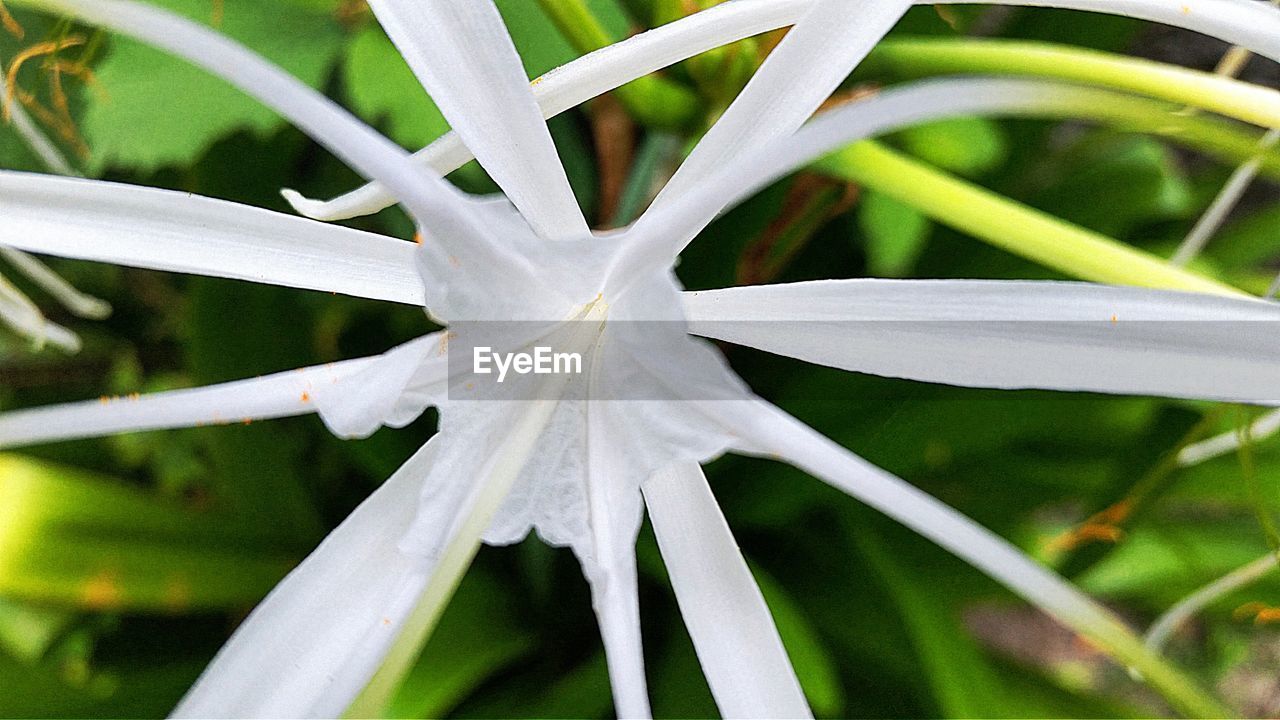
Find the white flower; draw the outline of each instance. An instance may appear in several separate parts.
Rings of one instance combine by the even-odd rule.
[[[923,83],[843,107],[800,127],[910,4],[904,0],[865,2],[852,14],[847,0],[738,0],[598,53],[544,79],[532,93],[493,4],[477,0],[373,0],[370,5],[457,133],[425,153],[437,171],[475,155],[505,191],[507,200],[468,198],[341,110],[264,61],[212,32],[131,0],[25,0],[136,36],[217,72],[282,113],[379,185],[332,206],[293,199],[312,214],[336,217],[397,199],[419,223],[422,246],[186,194],[79,180],[0,172],[0,241],[37,252],[352,294],[421,306],[465,336],[477,321],[526,321],[542,331],[503,340],[514,351],[556,331],[592,359],[586,378],[529,376],[463,401],[447,357],[465,337],[429,335],[380,356],[105,406],[97,402],[0,414],[0,446],[245,418],[270,418],[316,412],[345,437],[409,422],[431,404],[441,408],[441,431],[342,524],[252,613],[176,711],[185,716],[338,716],[378,671],[397,638],[428,624],[481,541],[510,543],[532,530],[578,554],[591,585],[620,716],[647,716],[633,548],[642,513],[650,514],[680,607],[717,702],[726,716],[807,716],[809,711],[770,616],[698,466],[725,451],[765,455],[794,464],[914,528],[1131,664],[1185,707],[1204,709],[1166,666],[1154,661],[1118,619],[992,533],[750,394],[710,345],[688,331],[850,370],[960,385],[1135,393],[1280,404],[1280,340],[1266,322],[1280,320],[1280,307],[1254,300],[1067,283],[853,280],[682,293],[670,271],[677,253],[720,212],[772,180],[851,141],[923,120],[972,113],[1036,113],[1073,100],[1069,85],[978,79]],[[580,214],[542,118],[635,77],[729,40],[800,20],[644,217],[624,231],[595,236]],[[1280,13],[1240,0],[1065,1],[1034,3],[1104,9],[1194,26],[1280,59]]]

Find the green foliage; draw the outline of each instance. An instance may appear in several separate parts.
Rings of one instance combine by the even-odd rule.
[[[859,223],[867,242],[868,268],[873,275],[881,277],[902,277],[907,275],[924,249],[932,227],[931,221],[915,209],[881,193],[865,191],[859,211]]]
[[[385,120],[385,129],[389,136],[405,147],[417,149],[426,146],[449,130],[448,123],[423,89],[407,64],[383,32],[375,26],[368,26],[355,35],[347,46],[343,72],[344,85],[353,109],[363,117]]]
[[[243,129],[265,136],[284,126],[278,115],[208,73],[162,52],[131,40],[116,37],[108,54],[96,69],[103,99],[90,105],[84,117],[84,130],[93,152],[91,166],[97,172],[113,166],[146,172],[170,165],[181,165],[200,155],[218,140]],[[224,0],[217,30],[251,47],[312,86],[319,87],[327,80],[342,47],[343,34],[336,20],[317,2],[304,3],[285,13],[273,4],[256,0]],[[213,5],[206,0],[165,0],[155,3],[207,25],[217,19]]]

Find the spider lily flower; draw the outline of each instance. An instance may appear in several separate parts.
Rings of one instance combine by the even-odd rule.
[[[80,348],[80,339],[70,330],[47,320],[35,304],[0,274],[0,322],[21,336],[31,339],[38,349],[46,343],[68,352],[74,352]],[[110,306],[103,301],[81,293],[36,258],[17,249],[0,245],[0,257],[77,317],[100,320],[110,314]],[[9,125],[35,154],[51,171],[64,175],[75,175],[75,171],[55,146],[41,131],[22,107],[15,103],[9,110]],[[0,77],[0,97],[7,97],[5,80]]]
[[[471,199],[310,89],[214,32],[132,0],[26,0],[133,36],[184,56],[271,105],[398,199],[419,225],[421,245],[185,194],[80,180],[0,172],[0,240],[50,254],[338,292],[422,306],[451,328],[372,357],[105,406],[96,402],[0,414],[0,447],[121,432],[316,413],[340,436],[406,424],[432,404],[441,408],[440,431],[315,550],[247,619],[175,712],[184,716],[338,716],[382,666],[391,648],[466,564],[480,540],[509,544],[530,532],[575,551],[590,582],[620,717],[648,715],[633,545],[644,511],[651,517],[677,598],[718,705],[727,716],[808,716],[809,710],[768,612],[699,466],[726,451],[773,457],[801,468],[928,536],[1141,672],[1184,709],[1217,715],[1179,675],[1153,659],[1120,620],[1009,544],[921,491],[864,461],[751,393],[699,333],[854,371],[981,387],[1033,387],[1280,403],[1276,306],[1258,300],[1066,283],[848,280],[683,294],[670,271],[676,255],[716,214],[769,182],[849,142],[915,122],[970,113],[1019,114],[1071,101],[1073,87],[1030,81],[972,79],[923,83],[840,108],[800,127],[907,6],[907,2],[867,2],[867,23],[842,0],[774,4],[797,10],[798,23],[672,181],[677,183],[631,229],[595,237],[577,209],[538,106],[496,10],[489,1],[373,0],[371,6],[467,148],[503,187],[507,199]],[[476,326],[516,320],[518,330],[500,335],[498,349],[516,351],[553,335],[593,360],[583,377],[529,375],[467,395],[452,359]],[[1264,14],[1252,39],[1278,37],[1280,15]]]

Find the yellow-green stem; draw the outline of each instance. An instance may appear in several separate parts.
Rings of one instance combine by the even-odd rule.
[[[1160,258],[1022,204],[931,167],[873,141],[862,141],[832,154],[815,164],[815,169],[842,180],[851,181],[893,197],[937,221],[1020,256],[1078,278],[1096,282],[1239,296],[1245,294],[1227,284],[1172,265]]]
[[[698,114],[700,103],[695,93],[682,85],[657,75],[642,76],[613,92],[632,117],[643,124],[664,129],[677,129],[687,126]],[[584,0],[539,0],[540,7],[577,51],[587,53],[606,47],[616,41],[594,15]]]
[[[979,73],[1048,77],[1129,91],[1215,112],[1266,127],[1280,127],[1280,92],[1230,78],[1156,62],[1092,50],[1040,42],[962,39],[898,39],[882,42],[868,58],[863,70],[872,73],[888,73],[912,77],[945,73]]]

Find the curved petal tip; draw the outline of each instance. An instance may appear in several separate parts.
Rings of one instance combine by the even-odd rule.
[[[333,203],[308,198],[297,191],[289,188],[281,188],[280,194],[298,214],[311,219],[326,222],[349,219],[356,215],[350,214],[345,214],[335,209]]]

